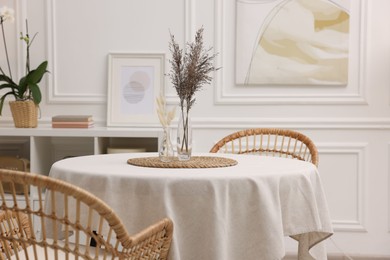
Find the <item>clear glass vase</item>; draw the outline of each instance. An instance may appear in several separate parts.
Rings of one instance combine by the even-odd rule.
[[[168,127],[164,127],[163,130],[163,135],[161,139],[159,150],[159,159],[163,162],[169,162],[173,160],[174,156],[174,151],[173,146],[171,140],[170,132],[170,128]]]
[[[178,159],[181,161],[185,161],[190,159],[191,158],[192,148],[192,129],[191,120],[187,106],[183,106],[183,108],[181,108],[181,111],[178,124],[177,133],[177,151]]]

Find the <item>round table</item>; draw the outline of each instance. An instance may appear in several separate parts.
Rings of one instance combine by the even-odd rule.
[[[196,156],[218,156],[235,160],[237,164],[233,166],[209,168],[160,168],[135,166],[128,163],[128,159],[158,156],[154,153],[127,153],[84,156],[65,159],[53,164],[49,176],[75,184],[91,192],[104,201],[119,215],[130,233],[134,233],[164,217],[170,217],[174,223],[174,234],[169,258],[176,260],[193,260],[280,259],[285,255],[284,236],[290,236],[299,241],[299,259],[311,259],[311,254],[316,254],[316,259],[326,259],[326,253],[320,242],[328,237],[333,233],[319,173],[314,165],[308,162],[290,159],[249,155],[217,154],[200,154]],[[318,250],[308,250],[314,246]]]

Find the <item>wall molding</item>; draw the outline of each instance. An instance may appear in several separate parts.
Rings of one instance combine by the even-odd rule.
[[[387,149],[388,157],[387,155],[388,161],[388,167],[387,171],[388,177],[388,189],[387,187],[388,193],[387,199],[388,203],[388,210],[387,208],[388,216],[388,233],[390,233],[390,143],[388,143],[388,151]]]
[[[82,93],[65,93],[61,92],[61,86],[57,79],[58,72],[57,69],[58,60],[56,55],[57,51],[57,40],[55,27],[57,22],[56,11],[56,0],[46,0],[45,4],[46,18],[47,44],[47,54],[48,60],[53,61],[48,64],[48,70],[51,71],[51,75],[47,90],[47,103],[70,104],[101,104],[106,102],[106,95],[103,95],[91,93],[86,94]]]
[[[356,74],[359,75],[357,81],[357,89],[350,93],[332,93],[332,90],[326,90],[327,86],[318,89],[323,89],[322,93],[316,93],[309,94],[303,93],[299,94],[293,93],[288,94],[284,93],[260,93],[256,94],[245,91],[237,93],[229,93],[226,89],[226,84],[235,84],[226,81],[225,76],[225,72],[221,70],[214,74],[214,80],[215,91],[214,104],[236,105],[244,105],[263,104],[268,105],[282,104],[286,105],[290,104],[309,105],[338,104],[357,104],[366,105],[365,74],[365,56],[366,40],[365,36],[366,26],[366,15],[364,11],[367,4],[367,0],[360,0],[358,11],[360,29],[359,34],[360,43]],[[49,65],[49,70],[52,71],[48,85],[46,98],[48,103],[69,104],[101,104],[106,102],[106,95],[90,93],[62,92],[60,83],[57,79],[57,44],[55,28],[57,23],[56,10],[56,0],[46,0],[45,4],[47,17],[47,58],[53,61]],[[216,58],[216,67],[223,67],[224,62],[228,59],[222,55],[226,52],[224,37],[225,20],[227,3],[222,0],[214,0],[215,32],[214,43],[216,52],[220,53]],[[187,41],[191,39],[195,31],[196,21],[196,5],[194,0],[185,0],[185,40]],[[176,103],[178,99],[171,95],[167,97],[168,103]]]
[[[293,87],[279,86],[269,93],[257,91],[254,94],[253,88],[249,87],[243,88],[235,85],[232,87],[228,85],[236,83],[226,81],[226,76],[231,72],[222,70],[214,74],[214,83],[215,87],[214,100],[214,104],[229,105],[255,105],[259,104],[268,105],[291,105],[295,104],[304,105],[311,105],[346,104],[350,105],[354,104],[367,105],[366,94],[365,80],[366,40],[365,36],[367,23],[366,19],[367,0],[360,0],[356,7],[356,16],[360,18],[356,23],[356,27],[361,29],[354,38],[351,37],[350,41],[359,44],[357,52],[356,62],[350,61],[350,66],[357,66],[352,68],[356,76],[352,79],[348,85],[349,88],[356,87],[347,93],[327,86],[315,86],[314,91],[310,94],[304,91],[300,94],[284,91],[293,89],[297,90],[297,87]],[[214,0],[215,36],[215,51],[220,54],[216,58],[216,67],[225,67],[227,58],[223,56],[228,52],[227,42],[225,32],[231,31],[226,29],[225,13],[229,4],[222,0]],[[235,17],[233,14],[228,17]],[[264,88],[270,86],[260,86]],[[350,69],[350,78],[352,73]]]
[[[365,227],[365,217],[364,219],[365,207],[364,203],[365,201],[365,194],[366,194],[364,186],[366,173],[367,172],[366,168],[367,162],[366,149],[369,143],[352,142],[354,143],[349,142],[347,143],[316,143],[320,157],[321,157],[321,154],[328,154],[337,156],[350,155],[355,155],[357,158],[357,166],[356,164],[357,171],[355,176],[356,178],[356,187],[354,187],[356,191],[356,204],[355,206],[357,210],[356,215],[356,219],[332,220],[332,224],[335,231],[362,232],[367,232],[367,229]]]
[[[238,129],[261,127],[271,127],[295,129],[309,129],[320,130],[324,129],[331,130],[348,130],[352,129],[357,130],[390,130],[390,118],[373,118],[369,117],[365,118],[301,118],[297,117],[281,118],[267,118],[245,117],[192,117],[193,129],[229,129],[233,128]],[[172,125],[175,125],[174,121]]]
[[[106,102],[107,96],[105,95],[90,93],[65,93],[61,92],[61,86],[57,79],[57,55],[56,57],[57,47],[56,34],[55,27],[57,22],[56,11],[56,0],[46,0],[45,6],[46,8],[46,15],[47,47],[47,58],[53,62],[48,64],[48,70],[52,72],[48,85],[50,86],[47,90],[47,103],[68,104],[102,104]],[[185,18],[185,35],[184,44],[193,39],[196,29],[196,0],[185,0],[184,8]],[[168,104],[174,103],[177,104],[179,99],[175,95],[167,96]]]
[[[302,118],[298,117],[280,118],[267,118],[245,117],[191,117],[192,123],[194,129],[239,129],[265,127],[312,130],[364,130],[390,130],[390,118],[374,118],[370,117],[362,118]],[[5,126],[13,126],[13,120],[11,116],[3,116],[2,121]],[[44,117],[39,119],[39,125],[51,125],[51,117]],[[94,118],[95,126],[105,126],[106,118]],[[175,128],[177,124],[177,117],[172,123],[172,128]],[[157,123],[153,128],[160,127]]]
[[[341,254],[328,254],[327,257],[328,260],[352,260],[350,259],[357,260],[388,260],[390,259],[390,255],[388,256],[367,255],[347,255],[343,254],[339,253]],[[285,257],[282,258],[282,260],[296,260],[297,258],[297,254],[291,253],[287,253]]]
[[[25,27],[24,29],[26,18],[27,20],[27,6],[26,1],[17,0],[16,2],[15,0],[15,12],[20,15],[16,15],[15,19],[16,29],[15,35],[16,34],[17,36],[19,32],[25,32]],[[18,78],[22,78],[25,69],[26,59],[26,51],[25,46],[23,41],[17,41],[17,50],[16,55],[17,55],[16,59],[18,64],[17,71]]]
[[[192,41],[193,38],[195,34],[196,28],[196,7],[195,9],[196,0],[185,0],[185,11],[184,9],[185,15],[185,43],[188,42]]]

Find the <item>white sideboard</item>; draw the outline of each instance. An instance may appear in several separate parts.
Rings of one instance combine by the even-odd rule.
[[[71,156],[90,155],[107,153],[108,148],[123,149],[127,150],[143,148],[146,151],[155,152],[158,148],[158,138],[162,128],[157,127],[139,128],[112,128],[96,126],[88,129],[66,128],[52,128],[51,125],[41,125],[36,128],[16,128],[12,126],[6,126],[0,127],[0,155],[19,156],[30,160],[31,166],[31,172],[48,175],[52,164],[61,159]]]
[[[39,174],[48,175],[52,164],[57,161],[70,156],[75,156],[99,154],[107,153],[108,148],[128,151],[132,149],[143,149],[149,152],[156,152],[158,148],[158,138],[161,133],[161,128],[109,128],[96,126],[88,129],[66,128],[53,128],[49,125],[41,125],[36,128],[16,128],[13,126],[0,126],[0,155],[17,156],[30,160],[30,171]],[[40,224],[34,219],[35,234],[39,237],[41,231]],[[36,210],[37,196],[33,191],[30,197],[32,205]],[[24,199],[16,198],[20,203],[24,203]],[[13,200],[13,198],[7,196],[6,200]]]

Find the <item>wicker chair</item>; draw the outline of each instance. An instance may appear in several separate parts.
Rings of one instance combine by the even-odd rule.
[[[317,148],[311,139],[304,135],[298,132],[284,129],[266,128],[258,128],[256,129],[247,129],[233,133],[225,137],[215,144],[210,151],[212,153],[225,153],[248,154],[257,154],[265,156],[283,157],[308,161],[317,166],[319,161]]]
[[[20,213],[14,211],[10,211],[0,211],[0,230],[1,236],[4,236],[8,238],[15,236],[19,238],[24,237],[28,238],[31,237],[31,229],[28,222],[28,218],[26,214]],[[14,248],[18,251],[22,250],[23,246],[22,242],[17,241],[3,240],[0,244],[0,258],[1,260],[5,259],[6,253],[12,254]]]
[[[45,176],[41,175],[10,170],[0,169],[0,189],[2,218],[0,220],[0,242],[1,246],[0,259],[34,259],[38,260],[71,259],[167,259],[173,232],[173,224],[170,219],[164,218],[132,236],[128,234],[122,222],[111,208],[102,201],[90,193],[71,184]],[[18,183],[24,186],[24,194],[15,195],[15,187]],[[11,185],[11,193],[4,193],[4,185]],[[44,196],[46,192],[46,198],[50,197],[50,203],[44,207]],[[64,206],[58,206],[60,200]],[[36,230],[41,230],[40,235]],[[10,233],[9,230],[17,230]]]

